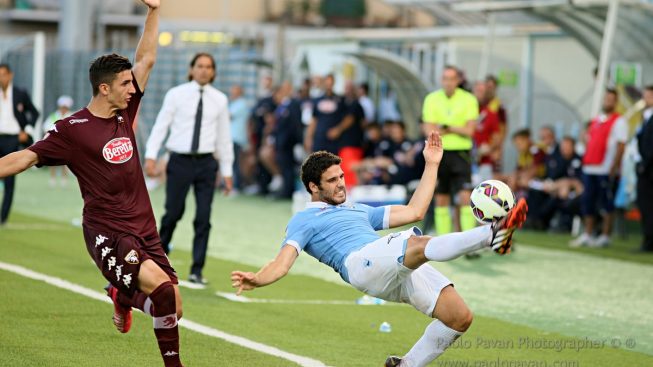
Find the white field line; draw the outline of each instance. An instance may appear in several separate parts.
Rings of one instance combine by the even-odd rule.
[[[358,304],[354,301],[336,300],[299,300],[277,299],[250,298],[245,296],[238,296],[234,293],[220,292],[216,292],[216,295],[220,297],[234,302],[245,303],[258,303],[281,304],[296,304],[319,305],[338,305],[361,306],[401,306],[405,304],[386,302],[381,305],[373,304]]]
[[[205,289],[206,287],[205,285],[182,280],[178,280],[179,286],[191,289]]]
[[[289,353],[274,347],[260,343],[238,336],[226,333],[210,327],[202,325],[184,318],[178,322],[180,326],[198,333],[224,340],[231,343],[250,349],[294,362],[303,367],[322,367],[326,366],[324,363],[314,359]],[[53,286],[60,288],[100,301],[108,303],[112,303],[110,299],[104,294],[67,281],[66,280],[42,274],[20,266],[2,262],[0,260],[0,269],[28,278],[41,281]]]

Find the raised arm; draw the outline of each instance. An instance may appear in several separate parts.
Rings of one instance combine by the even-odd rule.
[[[423,218],[433,197],[437,181],[438,170],[443,154],[442,141],[440,135],[436,132],[431,132],[428,137],[423,152],[426,162],[423,174],[418,186],[411,199],[408,205],[399,205],[391,206],[389,220],[389,225],[391,228],[414,222]]]
[[[12,153],[0,159],[0,179],[10,176],[12,176],[22,172],[38,163],[38,155],[29,149],[25,149],[20,151]]]
[[[298,255],[297,249],[290,245],[285,245],[281,250],[275,259],[270,262],[260,269],[257,273],[237,271],[231,272],[232,287],[237,289],[237,295],[240,295],[243,291],[252,290],[256,288],[265,286],[275,282],[285,276],[293,265]]]
[[[158,38],[159,18],[159,12],[160,0],[140,0],[149,7],[145,21],[143,33],[136,49],[134,65],[132,70],[140,89],[144,91],[146,87],[149,75],[155,63],[156,59]]]

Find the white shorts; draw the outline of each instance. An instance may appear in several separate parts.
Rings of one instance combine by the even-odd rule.
[[[387,235],[350,254],[345,261],[347,271],[350,284],[366,294],[392,302],[406,303],[411,305],[424,314],[431,317],[441,290],[453,283],[429,264],[424,264],[415,270],[404,267],[403,262],[408,238],[415,235],[421,235],[421,231],[416,226],[410,229]]]

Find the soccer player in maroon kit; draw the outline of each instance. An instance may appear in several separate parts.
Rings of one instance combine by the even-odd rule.
[[[67,165],[77,178],[84,201],[83,232],[88,252],[109,283],[108,292],[114,304],[114,324],[119,331],[125,333],[130,330],[132,318],[131,308],[135,307],[152,316],[154,321],[154,330],[165,366],[181,367],[177,321],[182,313],[176,274],[162,248],[145,183],[132,127],[145,86],[156,59],[160,0],[141,0],[149,7],[142,37],[136,50],[134,66],[125,58],[116,54],[101,56],[92,62],[89,73],[93,96],[87,107],[58,122],[43,140],[26,149],[0,158],[0,177],[15,175],[34,165],[41,166]]]

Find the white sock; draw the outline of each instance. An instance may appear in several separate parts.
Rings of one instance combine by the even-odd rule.
[[[478,250],[488,246],[491,240],[492,234],[491,227],[489,225],[479,227],[463,232],[452,233],[431,238],[427,244],[424,252],[426,258],[432,261],[448,261],[456,258],[464,254]]]
[[[402,359],[400,367],[421,367],[426,365],[438,357],[459,337],[463,334],[446,326],[440,320],[436,320],[428,325],[423,335],[406,355]]]

